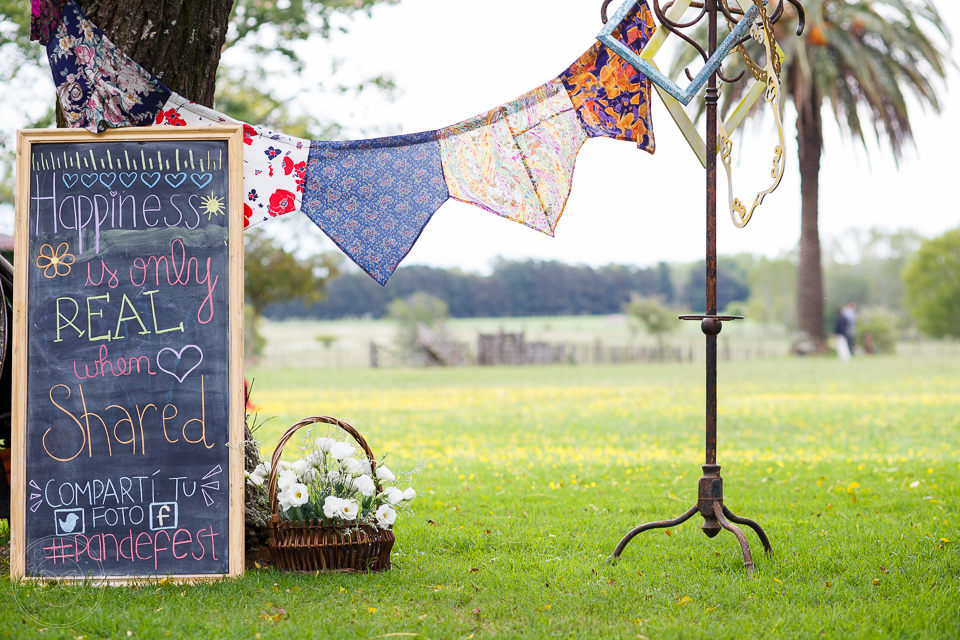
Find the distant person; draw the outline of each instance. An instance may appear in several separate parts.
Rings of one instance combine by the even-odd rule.
[[[847,326],[848,322],[844,307],[837,307],[835,314],[833,330],[837,354],[841,361],[850,361],[851,353],[849,346]]]
[[[865,353],[870,354],[876,354],[876,349],[874,344],[874,340],[872,332],[867,332],[864,335],[863,343],[864,341],[864,349]]]
[[[856,338],[856,302],[849,302],[843,309],[846,320],[846,336],[849,350],[851,354],[855,354]]]

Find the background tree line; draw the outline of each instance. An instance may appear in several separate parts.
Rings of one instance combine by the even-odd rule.
[[[384,288],[359,271],[347,272],[328,282],[326,299],[306,305],[299,299],[265,306],[262,314],[274,320],[294,318],[335,319],[350,317],[385,317],[391,302],[424,292],[446,303],[451,317],[508,317],[515,316],[606,314],[621,312],[632,297],[654,298],[679,312],[703,312],[705,280],[703,261],[671,264],[663,263],[645,268],[616,264],[597,268],[550,261],[521,261],[499,260],[489,275],[423,266],[400,267]],[[905,230],[890,232],[873,229],[850,231],[825,243],[823,266],[825,285],[823,323],[826,328],[836,306],[855,301],[865,312],[882,311],[901,330],[912,325],[902,273],[923,240],[916,232]],[[726,312],[744,315],[758,323],[796,329],[796,295],[797,257],[795,253],[772,259],[745,254],[718,258],[718,295],[720,308]]]

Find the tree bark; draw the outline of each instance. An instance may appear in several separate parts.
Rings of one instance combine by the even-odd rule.
[[[794,95],[798,112],[797,129],[801,183],[801,224],[800,255],[798,269],[797,296],[798,329],[823,348],[824,342],[824,303],[820,245],[818,229],[818,200],[820,163],[823,144],[821,111],[822,99],[811,82],[804,95]]]
[[[103,31],[118,48],[158,78],[171,90],[195,102],[209,107],[213,106],[216,76],[221,50],[225,41],[233,0],[89,0],[79,0],[80,4],[89,19]]]

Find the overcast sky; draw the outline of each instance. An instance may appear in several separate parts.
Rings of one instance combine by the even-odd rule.
[[[358,16],[348,22],[349,33],[313,47],[315,61],[303,78],[326,77],[331,54],[343,59],[337,75],[343,81],[387,73],[401,90],[395,101],[387,104],[371,92],[349,101],[320,96],[310,104],[315,114],[348,123],[351,137],[432,129],[452,124],[506,102],[556,76],[594,42],[600,28],[599,1],[567,0],[486,0],[482,3],[435,0],[403,0],[398,5],[377,7],[370,18]],[[587,141],[578,158],[572,193],[553,239],[472,206],[450,200],[439,210],[404,263],[487,271],[495,257],[551,259],[594,265],[617,263],[647,265],[660,261],[691,261],[704,257],[704,172],[658,99],[653,98],[657,152],[651,156],[627,142],[599,139]],[[955,66],[950,71],[941,115],[925,112],[916,103],[910,108],[917,148],[908,148],[898,170],[887,145],[871,143],[868,151],[842,134],[825,107],[825,150],[821,171],[820,222],[821,238],[840,236],[847,228],[913,228],[929,236],[960,225],[960,206],[954,193],[959,163],[954,155],[960,144],[960,77]],[[800,210],[794,115],[786,108],[787,172],[778,190],[765,200],[746,229],[735,229],[726,213],[725,198],[720,202],[718,240],[720,253],[750,252],[772,256],[795,249],[799,238]],[[776,133],[771,118],[760,124],[746,126],[735,136],[734,194],[747,202],[766,184]],[[960,33],[960,2],[936,1],[948,28]],[[727,189],[721,172],[720,192],[723,197]]]

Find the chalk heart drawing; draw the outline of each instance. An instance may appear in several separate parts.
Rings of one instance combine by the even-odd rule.
[[[203,359],[203,351],[196,345],[186,345],[178,351],[172,348],[165,348],[160,350],[157,355],[157,365],[160,370],[176,378],[181,384],[185,378],[199,366]],[[175,371],[184,360],[184,353],[188,350],[195,350],[199,358],[197,362],[185,372],[182,376],[178,376]],[[170,357],[176,358],[171,368],[166,368],[161,361],[161,357],[167,352],[173,355],[163,358],[169,362]]]
[[[161,175],[159,172],[155,172],[151,173],[141,173],[140,177],[144,184],[150,188],[152,188],[157,184],[160,179]]]
[[[81,181],[85,187],[89,188],[98,181],[98,175],[94,173],[90,174],[85,174],[81,175]]]
[[[195,173],[190,176],[192,182],[202,189],[212,180],[212,175],[208,173],[200,174]]]
[[[109,189],[113,184],[116,180],[117,177],[116,173],[111,172],[109,173],[103,173],[99,174],[99,180],[105,187]]]
[[[178,173],[176,174],[168,174],[164,176],[165,181],[172,187],[176,188],[183,184],[187,177],[187,173]]]
[[[62,176],[64,184],[68,189],[71,188],[75,185],[79,178],[78,174],[64,174]]]
[[[126,188],[130,188],[132,184],[136,181],[137,175],[135,172],[122,172],[118,175],[121,182]]]

